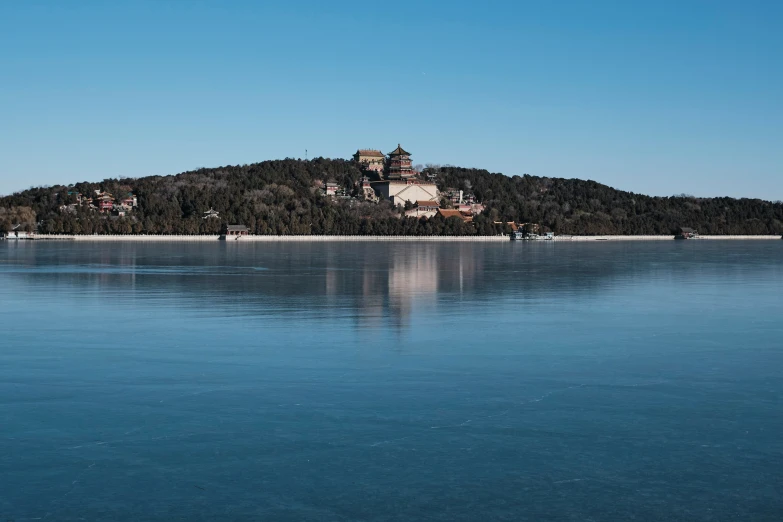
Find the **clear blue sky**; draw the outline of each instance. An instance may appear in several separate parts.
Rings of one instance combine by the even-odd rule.
[[[443,1],[345,2],[165,1],[103,2],[12,0],[0,2],[0,194],[36,185],[65,183],[109,177],[171,174],[195,168],[303,156],[349,157],[359,146],[392,150],[399,142],[414,154],[413,161],[485,168],[494,172],[591,179],[626,190],[657,195],[680,193],[783,199],[783,1],[603,1],[547,2]]]

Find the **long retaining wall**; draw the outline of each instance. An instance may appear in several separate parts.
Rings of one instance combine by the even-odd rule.
[[[508,236],[335,236],[331,235],[313,236],[252,236],[243,236],[238,239],[228,238],[227,242],[366,242],[370,241],[381,242],[500,242],[509,241]],[[35,240],[63,240],[101,242],[112,241],[171,242],[214,242],[220,238],[215,235],[55,235],[39,234],[34,237]],[[594,236],[564,236],[555,236],[555,241],[575,241],[579,242],[590,241],[661,241],[674,239],[672,235],[616,235]],[[706,240],[781,240],[781,235],[714,235],[712,236],[702,236],[691,241]]]
[[[603,236],[556,236],[554,241],[650,241],[673,240],[675,236],[669,235],[605,235]],[[781,235],[701,235],[697,238],[689,240],[691,241],[706,240],[781,240]]]
[[[627,241],[661,241],[665,240],[669,241],[674,239],[674,235],[616,235],[594,236],[575,236],[563,235],[554,237],[554,241]]]
[[[509,241],[508,236],[351,236],[318,235],[284,236],[262,235],[250,235],[237,238],[228,237],[226,242],[240,243],[247,242],[349,242],[380,241],[409,242],[413,241],[444,242],[492,242]],[[219,236],[215,235],[75,235],[49,235],[39,234],[34,237],[38,240],[62,240],[85,241],[132,241],[155,242],[168,241],[191,242],[214,242],[219,240]]]

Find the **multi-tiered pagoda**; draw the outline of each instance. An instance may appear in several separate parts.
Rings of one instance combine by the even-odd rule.
[[[388,154],[387,167],[387,179],[404,179],[413,177],[416,173],[412,168],[410,156],[410,153],[401,148],[399,143],[398,147],[393,151]]]

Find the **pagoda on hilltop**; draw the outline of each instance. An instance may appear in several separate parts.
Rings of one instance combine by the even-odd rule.
[[[406,179],[414,176],[418,173],[412,169],[410,153],[401,148],[399,143],[398,147],[393,151],[388,154],[387,167],[387,179]]]

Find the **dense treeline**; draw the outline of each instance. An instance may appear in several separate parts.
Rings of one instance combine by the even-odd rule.
[[[439,169],[439,184],[471,191],[486,204],[492,217],[542,224],[560,234],[588,235],[609,234],[670,234],[681,226],[695,228],[700,234],[783,234],[783,202],[773,203],[757,199],[699,198],[689,196],[653,197],[620,191],[595,182],[575,179],[545,178],[526,175],[510,177],[481,170],[446,167]]]
[[[401,210],[382,200],[379,204],[350,199],[332,199],[321,196],[321,182],[333,179],[350,192],[361,178],[361,172],[349,161],[318,158],[310,161],[287,159],[248,165],[201,169],[172,176],[155,176],[136,179],[109,179],[99,183],[79,183],[71,187],[62,186],[35,188],[0,199],[0,230],[22,222],[27,229],[35,225],[43,233],[91,234],[96,233],[215,234],[224,223],[246,224],[254,234],[444,235],[495,234],[507,231],[506,221],[539,223],[561,234],[669,234],[679,226],[690,226],[705,234],[783,234],[783,204],[748,199],[675,197],[659,198],[624,192],[590,181],[519,176],[510,177],[481,170],[434,166],[428,172],[436,174],[439,189],[454,188],[472,192],[486,205],[486,211],[467,224],[458,218],[404,218]],[[64,211],[63,206],[77,203],[76,192],[91,196],[96,189],[121,196],[131,191],[138,197],[138,207],[125,217],[112,217],[98,213],[83,203]],[[211,207],[220,212],[220,219],[203,219],[204,212]]]

